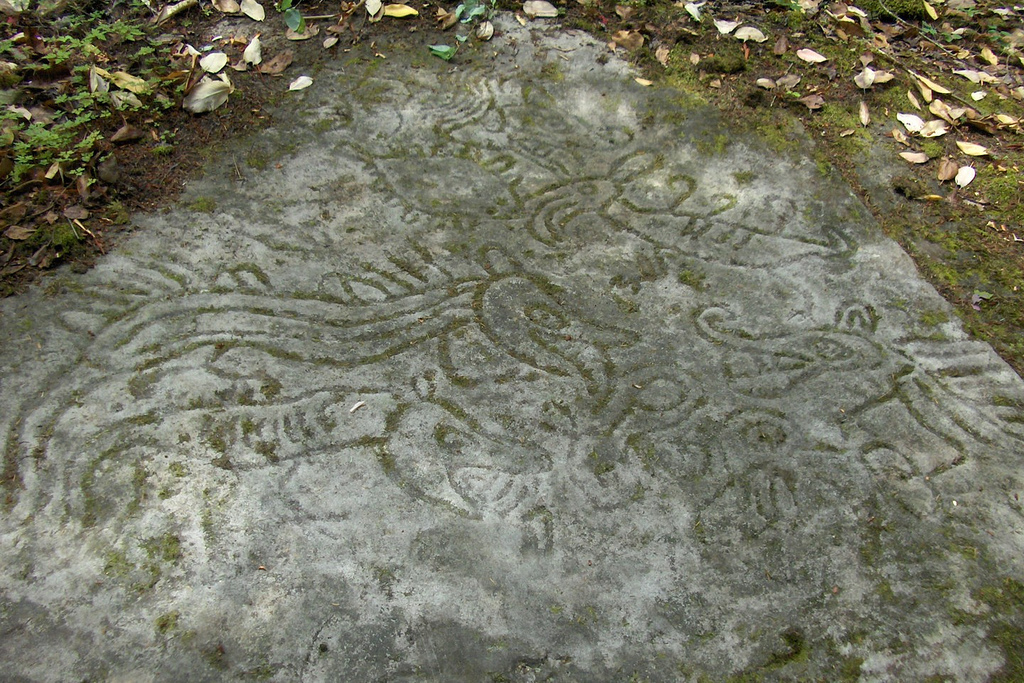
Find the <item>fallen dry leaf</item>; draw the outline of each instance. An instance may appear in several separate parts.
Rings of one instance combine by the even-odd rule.
[[[922,137],[929,138],[939,137],[946,134],[949,130],[946,122],[938,119],[934,119],[925,123],[919,133]]]
[[[493,36],[494,32],[494,28],[492,22],[488,21],[483,21],[477,28],[475,35],[479,40],[486,41],[490,40]]]
[[[556,18],[558,15],[558,10],[551,3],[544,0],[529,0],[523,4],[523,11],[526,16],[532,19],[537,18]]]
[[[984,60],[993,66],[997,66],[999,62],[998,58],[989,47],[984,47],[981,51],[981,55]]]
[[[950,90],[919,74],[913,71],[908,72],[931,91],[935,93],[944,94],[951,94]]]
[[[15,225],[8,228],[3,234],[7,238],[12,240],[19,241],[27,239],[33,235],[36,231],[36,228]]]
[[[666,46],[662,45],[657,48],[655,52],[655,56],[658,62],[664,66],[668,66],[669,57],[670,55],[670,49]]]
[[[726,36],[739,26],[739,22],[715,19],[714,24],[719,33]]]
[[[959,168],[953,181],[961,188],[965,187],[971,183],[976,176],[976,172],[974,168],[970,166],[964,166]]]
[[[943,157],[939,164],[937,175],[937,177],[940,182],[944,182],[953,179],[957,174],[959,169],[958,164],[948,157]]]
[[[142,130],[126,123],[120,128],[109,138],[110,142],[117,144],[125,143],[135,141],[141,139],[146,134]]]
[[[266,75],[276,75],[281,73],[293,62],[293,54],[291,50],[285,50],[264,63],[259,68],[259,72]]]
[[[734,37],[742,41],[752,40],[759,43],[766,42],[767,38],[761,31],[753,27],[744,26],[736,30],[734,34]]]
[[[397,18],[401,18],[413,16],[417,16],[419,11],[405,4],[390,4],[385,6],[384,7],[384,15],[390,17]]]
[[[235,14],[240,12],[240,4],[235,0],[213,0],[212,4],[214,8],[223,13],[230,14]]]
[[[799,99],[798,101],[804,104],[810,110],[816,110],[821,108],[825,102],[822,96],[818,94],[811,94]]]
[[[909,133],[918,133],[924,128],[924,121],[918,115],[899,113],[896,116],[897,120],[901,122]]]
[[[289,91],[295,91],[302,90],[311,86],[313,82],[312,78],[305,76],[300,76],[293,80],[289,85]]]
[[[636,31],[619,30],[612,34],[612,41],[618,46],[631,51],[638,49],[643,46],[644,40],[643,35]]]
[[[220,80],[214,80],[206,76],[197,84],[183,101],[183,108],[195,114],[213,111],[224,104],[234,89],[230,81],[225,74],[221,74]]]
[[[891,130],[891,135],[895,141],[905,146],[909,146],[910,142],[908,138],[905,133],[897,128]]]
[[[788,49],[788,42],[787,37],[783,36],[778,39],[773,47],[773,52],[776,56],[780,56],[784,54]]]
[[[925,1],[923,4],[926,11],[929,16],[933,20],[937,20],[939,15],[938,14],[932,5]]]
[[[633,79],[642,86],[647,87],[653,85],[653,81],[647,79],[637,77]]]
[[[958,69],[951,72],[962,76],[973,83],[977,84],[984,83],[995,83],[999,80],[992,75],[982,71],[965,69]]]
[[[956,144],[963,153],[972,156],[981,156],[989,154],[989,150],[984,146],[973,143],[960,141],[956,141]]]
[[[259,65],[262,61],[262,52],[260,38],[259,34],[256,34],[251,40],[243,52],[243,61],[248,64]]]
[[[859,118],[863,126],[867,127],[870,123],[870,114],[868,106],[866,102],[862,100],[859,104]]]
[[[922,106],[917,98],[913,93],[914,92],[907,90],[907,97],[909,101],[916,109],[921,110]]]
[[[320,30],[318,26],[314,25],[307,25],[305,32],[299,33],[290,28],[287,28],[285,34],[286,39],[293,41],[299,41],[306,40],[319,34]]]
[[[441,30],[445,30],[453,26],[458,22],[458,18],[454,12],[450,12],[440,7],[436,9],[435,19],[440,25]]]
[[[796,87],[802,80],[800,76],[796,74],[788,74],[776,80],[776,86],[790,90]]]
[[[223,52],[211,52],[202,58],[199,62],[200,67],[206,72],[215,74],[222,70],[228,63],[228,56]]]
[[[821,63],[829,60],[828,58],[813,50],[806,48],[801,48],[796,53],[797,57],[804,61],[811,63]]]
[[[262,5],[254,0],[241,0],[240,7],[242,13],[254,20],[260,22],[264,21],[265,17],[265,11]]]
[[[776,82],[774,80],[767,78],[758,78],[755,82],[756,85],[762,88],[769,90],[774,90],[776,86]]]
[[[923,152],[902,152],[898,155],[909,162],[916,164],[922,164],[927,162],[929,158],[927,154]]]

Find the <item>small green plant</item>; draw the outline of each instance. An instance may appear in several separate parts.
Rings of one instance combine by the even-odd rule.
[[[293,31],[300,34],[305,33],[306,29],[305,19],[291,0],[281,0],[275,5],[275,9],[282,14],[286,25]]]

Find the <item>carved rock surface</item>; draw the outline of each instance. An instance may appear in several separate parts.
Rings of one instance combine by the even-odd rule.
[[[0,422],[3,452],[0,533],[0,654],[8,680],[510,681],[749,680],[982,680],[1003,668],[1024,619],[1024,520],[1021,515],[1024,384],[986,345],[969,340],[950,310],[850,192],[808,158],[782,156],[670,90],[637,86],[626,66],[588,38],[503,18],[484,56],[425,61],[422,45],[390,46],[386,63],[357,48],[289,100],[276,125],[230,148],[170,213],[138,216],[139,234],[85,275],[62,274],[57,286],[0,302]]]

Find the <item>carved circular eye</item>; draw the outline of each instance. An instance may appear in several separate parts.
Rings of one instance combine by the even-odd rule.
[[[551,310],[546,307],[536,306],[532,306],[524,309],[524,315],[533,323],[541,327],[552,330],[560,330],[568,326],[568,321],[559,313]]]

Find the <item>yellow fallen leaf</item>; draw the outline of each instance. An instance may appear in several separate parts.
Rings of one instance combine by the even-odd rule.
[[[924,7],[926,11],[932,20],[938,20],[938,15],[935,9],[927,2],[923,2]]]
[[[911,74],[929,89],[935,93],[944,94],[951,94],[950,90],[919,74],[913,71],[910,71]]]
[[[384,15],[389,17],[400,18],[418,15],[418,11],[410,6],[403,4],[390,4],[384,6]]]
[[[869,108],[866,102],[862,100],[859,105],[859,118],[863,126],[868,126],[870,123],[870,115]]]
[[[653,81],[647,79],[636,77],[638,78],[634,78],[635,82],[645,87],[653,85]]]
[[[909,101],[915,108],[919,110],[922,108],[920,103],[916,96],[914,95],[912,91],[908,90],[907,95]]]
[[[981,51],[981,55],[983,59],[993,66],[997,66],[999,62],[998,58],[989,47],[984,47]]]
[[[122,71],[109,74],[110,81],[116,86],[137,94],[143,94],[149,91],[149,87],[145,80]]]
[[[981,156],[989,154],[989,150],[984,146],[968,142],[956,141],[956,144],[963,153],[972,156]]]

